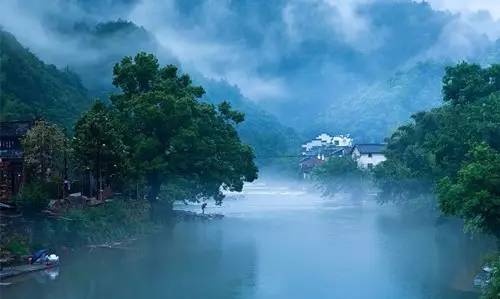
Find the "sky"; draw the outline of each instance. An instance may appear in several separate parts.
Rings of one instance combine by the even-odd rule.
[[[483,11],[487,11],[496,19],[500,18],[500,1],[496,0],[431,0],[427,1],[436,9],[444,9],[449,10],[455,12],[467,13],[471,13],[483,10]]]

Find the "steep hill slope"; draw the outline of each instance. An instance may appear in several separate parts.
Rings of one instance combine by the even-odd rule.
[[[90,103],[86,89],[81,83],[79,77],[67,69],[61,70],[52,65],[46,64],[18,42],[14,36],[4,31],[0,31],[0,120],[29,119],[37,117],[42,117],[68,127]]]
[[[440,105],[441,78],[444,72],[444,64],[431,62],[419,63],[408,69],[398,72],[386,79],[382,79],[350,96],[339,99],[339,104],[332,105],[317,119],[315,127],[328,127],[340,133],[351,133],[357,141],[370,142],[380,142],[395,128],[408,119],[411,114]]]

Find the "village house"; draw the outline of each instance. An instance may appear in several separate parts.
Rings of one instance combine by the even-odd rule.
[[[383,152],[385,148],[385,144],[355,144],[352,150],[352,158],[356,160],[359,168],[366,169],[371,169],[380,163],[386,160],[385,156]]]
[[[19,190],[23,176],[23,153],[21,145],[21,140],[34,123],[30,121],[11,121],[9,122],[0,122],[0,202],[8,202]]]
[[[350,153],[352,149],[353,139],[349,137],[349,135],[344,136],[344,135],[331,136],[327,134],[323,133],[312,140],[302,145],[302,156],[299,165],[304,178],[308,178],[314,168],[322,164],[331,157],[335,156],[340,157]]]
[[[347,147],[352,147],[353,143],[353,139],[348,135],[344,136],[344,135],[331,136],[325,133],[322,133],[314,139],[302,145],[303,150],[303,154],[307,154],[312,151],[316,149],[326,148]]]
[[[302,175],[304,179],[308,179],[310,176],[314,168],[321,165],[325,162],[325,157],[323,156],[306,156],[301,159],[299,164]]]

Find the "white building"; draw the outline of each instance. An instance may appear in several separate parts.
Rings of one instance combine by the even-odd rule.
[[[318,147],[335,146],[344,147],[348,147],[352,146],[353,142],[353,139],[349,137],[349,135],[344,136],[344,135],[331,136],[325,133],[322,133],[314,139],[313,140],[302,145],[302,149],[303,148],[305,152],[311,151],[313,148]]]
[[[384,144],[356,144],[353,148],[352,154],[352,158],[357,161],[358,167],[366,169],[371,169],[378,164],[386,160],[385,156],[383,153],[385,146]]]
[[[351,147],[353,144],[353,139],[348,136],[350,135],[343,136],[345,135],[339,135],[332,137],[331,143],[334,145],[344,147]]]

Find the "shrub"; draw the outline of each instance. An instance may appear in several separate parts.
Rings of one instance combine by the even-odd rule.
[[[482,299],[496,299],[500,298],[500,255],[499,255],[491,259],[491,266],[493,269],[492,275],[488,286],[485,290],[481,298]]]
[[[78,245],[101,242],[105,242],[122,238],[126,238],[139,233],[145,232],[150,224],[149,217],[149,204],[145,201],[115,200],[96,207],[86,207],[82,209],[70,209],[64,216],[64,218],[51,222],[51,229],[54,233],[51,237],[53,243],[64,243],[70,245]]]
[[[49,192],[48,187],[45,183],[39,182],[31,182],[24,184],[20,192],[14,199],[14,201],[18,207],[27,212],[37,212],[47,207],[49,200]]]
[[[5,250],[6,250],[12,254],[15,255],[19,256],[29,254],[29,249],[28,242],[23,238],[21,236],[15,235],[9,239],[5,245]]]

